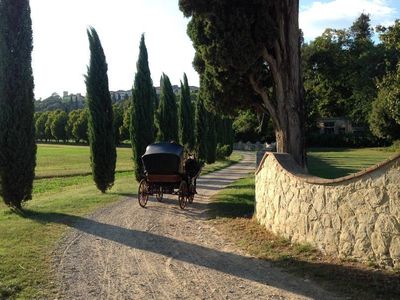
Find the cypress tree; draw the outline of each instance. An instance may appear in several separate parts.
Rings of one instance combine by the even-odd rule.
[[[94,28],[87,29],[90,49],[90,62],[85,79],[87,93],[86,97],[89,111],[88,120],[88,130],[91,158],[92,175],[98,189],[103,193],[114,185],[115,176],[116,152],[114,132],[113,113],[108,83],[107,69],[108,69],[103,49],[98,34]]]
[[[20,209],[22,202],[31,199],[35,165],[36,165],[36,152],[34,118],[34,95],[33,90],[34,86],[31,63],[32,41],[32,28],[29,0],[1,0],[0,5],[0,192],[6,204]]]
[[[151,144],[154,140],[154,106],[155,94],[148,63],[148,55],[145,43],[144,35],[141,36],[139,56],[137,63],[137,71],[135,75],[132,100],[131,113],[130,134],[133,154],[133,158],[135,165],[135,175],[138,182],[143,176],[143,167],[141,157],[145,152],[147,145]]]
[[[184,74],[184,83],[181,82],[181,91],[179,104],[178,108],[179,122],[179,139],[180,143],[190,150],[193,150],[194,144],[194,120],[192,112],[192,108],[190,90],[186,74]]]
[[[205,161],[207,157],[207,146],[206,142],[207,138],[207,113],[204,106],[203,100],[199,94],[197,99],[195,103],[195,149],[199,160]]]
[[[177,111],[176,98],[174,93],[168,75],[163,74],[161,78],[160,87],[161,87],[160,102],[158,110],[156,123],[158,129],[157,140],[162,141],[172,141],[170,140],[178,141],[178,128]]]
[[[209,164],[214,163],[216,160],[217,137],[216,128],[216,117],[214,113],[206,111],[207,117],[206,139],[205,141],[207,145],[207,149],[206,162]]]

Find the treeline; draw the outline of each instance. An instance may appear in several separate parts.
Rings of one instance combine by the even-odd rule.
[[[196,94],[187,93],[187,89],[183,86],[182,95],[169,94],[172,101],[167,109],[163,108],[165,105],[165,98],[157,100],[157,109],[155,112],[154,126],[156,130],[155,136],[157,141],[168,141],[173,140],[179,142],[186,147],[187,150],[198,153],[200,159],[209,162],[214,162],[216,158],[219,159],[229,156],[232,152],[234,140],[234,132],[232,128],[232,119],[227,117],[221,116],[208,112],[202,105]],[[37,141],[46,142],[81,143],[88,144],[88,108],[72,110],[69,114],[60,109],[54,111],[36,112],[34,116],[35,130],[35,136]],[[113,112],[115,144],[120,145],[130,142],[131,101],[127,102],[123,102],[113,105]],[[165,123],[161,120],[169,117],[172,121],[172,123],[176,121],[176,126]],[[186,112],[189,118],[185,118],[183,111],[186,105]],[[185,92],[189,101],[183,102]],[[164,115],[162,119],[161,115],[162,110]],[[186,75],[183,79],[187,82]]]
[[[332,29],[326,29],[324,33],[309,43],[305,43],[302,47],[303,69],[307,118],[308,135],[312,136],[316,129],[317,120],[321,118],[344,117],[349,118],[354,126],[364,128],[364,136],[370,136],[371,144],[379,140],[387,142],[400,138],[400,67],[399,63],[400,39],[400,20],[396,21],[394,25],[389,27],[379,26],[374,30],[371,25],[369,15],[361,14],[350,28],[338,30]],[[376,44],[373,39],[374,32],[378,33],[380,42]]]

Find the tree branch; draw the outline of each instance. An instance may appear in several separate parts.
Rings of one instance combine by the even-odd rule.
[[[268,92],[259,85],[254,78],[254,74],[250,74],[252,75],[249,75],[249,80],[253,88],[262,98],[264,104],[267,110],[271,116],[275,124],[279,127],[279,121],[276,108],[275,107],[268,95]]]

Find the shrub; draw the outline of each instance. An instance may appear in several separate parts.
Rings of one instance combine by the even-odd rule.
[[[232,152],[232,147],[229,145],[224,145],[218,144],[216,149],[216,153],[217,159],[223,159],[229,156]]]

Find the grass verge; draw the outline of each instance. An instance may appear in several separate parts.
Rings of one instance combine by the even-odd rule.
[[[109,193],[103,195],[96,189],[90,176],[73,177],[66,179],[41,180],[35,183],[34,200],[28,201],[24,206],[25,211],[23,215],[16,214],[4,205],[0,203],[0,299],[7,298],[27,298],[31,299],[54,298],[55,284],[52,279],[51,266],[52,252],[61,236],[77,217],[89,214],[94,210],[117,200],[123,195],[135,193],[137,188],[136,182],[132,173],[117,173],[115,185]]]
[[[216,195],[210,205],[210,216],[214,219],[210,221],[216,228],[222,232],[227,239],[254,256],[271,262],[273,266],[280,267],[305,279],[315,281],[328,290],[344,296],[356,299],[400,299],[400,272],[379,269],[372,266],[368,266],[355,262],[341,260],[337,258],[324,255],[310,245],[306,244],[293,244],[288,240],[277,236],[269,232],[250,217],[254,209],[254,177],[238,180]]]
[[[241,154],[237,152],[233,152],[230,157],[225,159],[219,160],[212,164],[206,164],[203,168],[201,174],[201,175],[205,175],[225,168],[233,164],[238,162],[242,159],[242,155]]]

